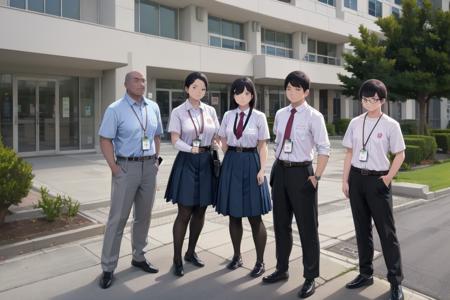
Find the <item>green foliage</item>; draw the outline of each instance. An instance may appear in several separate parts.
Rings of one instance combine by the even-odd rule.
[[[351,120],[349,119],[344,118],[337,120],[334,122],[336,133],[339,135],[344,135]]]
[[[69,220],[76,216],[79,210],[80,204],[78,201],[74,201],[71,197],[67,196],[63,196],[59,194],[54,198],[50,196],[47,188],[41,186],[40,192],[41,198],[36,206],[37,208],[41,208],[46,218],[50,222],[55,221],[56,219],[61,217],[63,212]]]
[[[3,146],[0,141],[0,210],[8,209],[9,205],[16,205],[20,203],[22,198],[26,197],[32,185],[33,174],[32,173],[32,166],[17,155],[12,149]]]
[[[421,159],[430,160],[434,160],[436,152],[437,152],[437,144],[435,139],[433,136],[417,135],[404,135],[405,143],[406,144],[421,146],[423,154],[423,158]]]
[[[430,130],[431,132],[431,134],[438,133],[446,133],[450,134],[450,129],[434,129]]]
[[[330,123],[326,123],[326,128],[329,136],[332,136],[336,135],[335,127],[334,124]]]
[[[274,118],[272,117],[267,117],[267,120],[269,129],[270,137],[271,141],[274,141],[275,140],[275,136],[273,132],[273,130]]]
[[[421,148],[418,146],[410,145],[406,145],[405,154],[405,160],[404,162],[409,165],[414,165],[418,164],[422,160],[423,154]]]
[[[450,134],[448,133],[433,133],[432,136],[433,134],[439,149],[440,147],[441,152],[446,153],[448,153],[450,148]]]
[[[358,92],[361,85],[365,80],[372,78],[376,78],[383,81],[386,85],[390,85],[390,78],[389,76],[392,72],[395,63],[395,59],[387,59],[385,54],[386,48],[377,34],[368,30],[368,29],[361,25],[359,28],[360,38],[349,36],[350,44],[353,48],[353,52],[344,53],[343,55],[345,63],[344,66],[345,70],[351,74],[351,76],[347,76],[342,74],[338,74],[338,78],[343,84],[344,89],[342,94],[358,99]]]
[[[56,220],[56,219],[60,217],[62,209],[63,203],[61,197],[59,197],[53,198],[49,196],[48,189],[44,187],[41,187],[40,191],[41,197],[36,207],[41,208],[43,212],[46,217],[47,221],[51,222]]]
[[[405,135],[414,135],[418,134],[418,127],[417,122],[416,120],[412,120],[404,119],[406,120],[402,120],[399,122],[401,127],[402,133]]]

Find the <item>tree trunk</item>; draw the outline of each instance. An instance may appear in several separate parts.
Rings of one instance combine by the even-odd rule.
[[[420,95],[417,100],[419,103],[420,114],[419,117],[419,123],[418,134],[422,134],[420,135],[426,134],[426,130],[427,110],[427,104],[426,97],[422,95]]]
[[[0,207],[0,227],[4,222],[6,216],[7,216],[9,212],[7,206],[6,208],[4,207]]]

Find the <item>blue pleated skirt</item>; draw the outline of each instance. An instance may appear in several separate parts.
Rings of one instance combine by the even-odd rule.
[[[172,201],[174,204],[179,203],[185,206],[207,206],[215,203],[217,188],[217,180],[213,175],[213,160],[210,152],[208,151],[202,153],[194,154],[180,151],[177,155],[172,168],[165,194],[165,198],[167,202]]]
[[[268,185],[266,177],[262,185],[258,185],[257,178],[257,174],[260,168],[260,161],[258,152],[243,152],[227,151],[223,160],[219,181],[217,196],[216,211],[221,214],[236,217],[246,217],[259,216],[268,213],[272,208]]]

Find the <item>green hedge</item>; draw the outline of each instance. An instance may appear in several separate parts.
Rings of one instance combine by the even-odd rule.
[[[418,132],[418,124],[416,120],[412,120],[404,119],[406,120],[401,120],[399,123],[403,134],[406,135],[416,135]]]
[[[432,160],[434,160],[436,152],[437,152],[437,144],[435,139],[433,136],[417,135],[405,135],[404,138],[405,140],[405,144],[420,146],[422,150],[423,154],[423,159]],[[420,140],[424,142],[416,141]]]
[[[331,123],[326,123],[326,128],[329,136],[335,136],[336,134],[335,125]]]
[[[432,129],[431,132],[432,134],[437,133],[445,133],[450,134],[450,129]]]
[[[406,146],[416,146],[418,147],[420,151],[418,152],[420,153],[419,162],[425,159],[425,146],[426,142],[425,139],[409,137],[406,137],[404,138]]]
[[[447,153],[449,152],[450,146],[450,133],[434,133],[431,135],[433,135],[439,148],[440,148],[442,152]]]
[[[423,154],[422,150],[419,146],[411,145],[406,145],[405,154],[405,158],[404,162],[410,165],[412,165],[419,164],[422,159]]]
[[[336,132],[339,135],[344,135],[351,120],[343,118],[343,119],[336,120],[334,123]]]

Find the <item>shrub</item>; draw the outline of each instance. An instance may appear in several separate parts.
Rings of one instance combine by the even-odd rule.
[[[423,159],[432,160],[434,160],[436,152],[437,152],[437,144],[435,139],[433,136],[419,135],[406,135],[405,138],[405,144],[418,145],[422,146],[423,150],[423,155],[424,155]],[[423,147],[421,142],[416,142],[417,139],[424,140]]]
[[[436,133],[446,133],[450,134],[450,129],[432,129],[431,132],[431,134]]]
[[[418,124],[416,120],[412,120],[404,119],[406,120],[401,120],[399,123],[403,134],[406,135],[414,135],[418,133]]]
[[[66,215],[69,220],[76,216],[77,215],[79,210],[80,204],[78,201],[74,201],[70,196],[63,196],[62,199],[63,204]]]
[[[450,134],[444,133],[433,133],[433,135],[439,148],[440,148],[442,152],[447,153],[449,152],[450,146]]]
[[[32,166],[17,155],[12,149],[3,146],[0,140],[0,225],[4,222],[9,206],[19,204],[23,198],[27,196],[32,185],[33,174],[32,173]]]
[[[422,160],[423,154],[421,149],[419,146],[411,145],[406,145],[405,154],[405,158],[404,162],[409,165],[413,165],[417,164]]]
[[[329,136],[332,136],[336,135],[335,127],[334,124],[330,123],[326,123],[326,128]]]
[[[343,118],[343,119],[336,120],[334,123],[336,132],[339,135],[344,135],[346,131],[351,120]]]
[[[48,189],[42,186],[40,190],[41,198],[36,206],[36,207],[41,208],[43,212],[46,217],[47,221],[51,222],[56,220],[56,219],[60,217],[63,204],[62,198],[59,195],[55,198],[50,197],[48,193]]]

